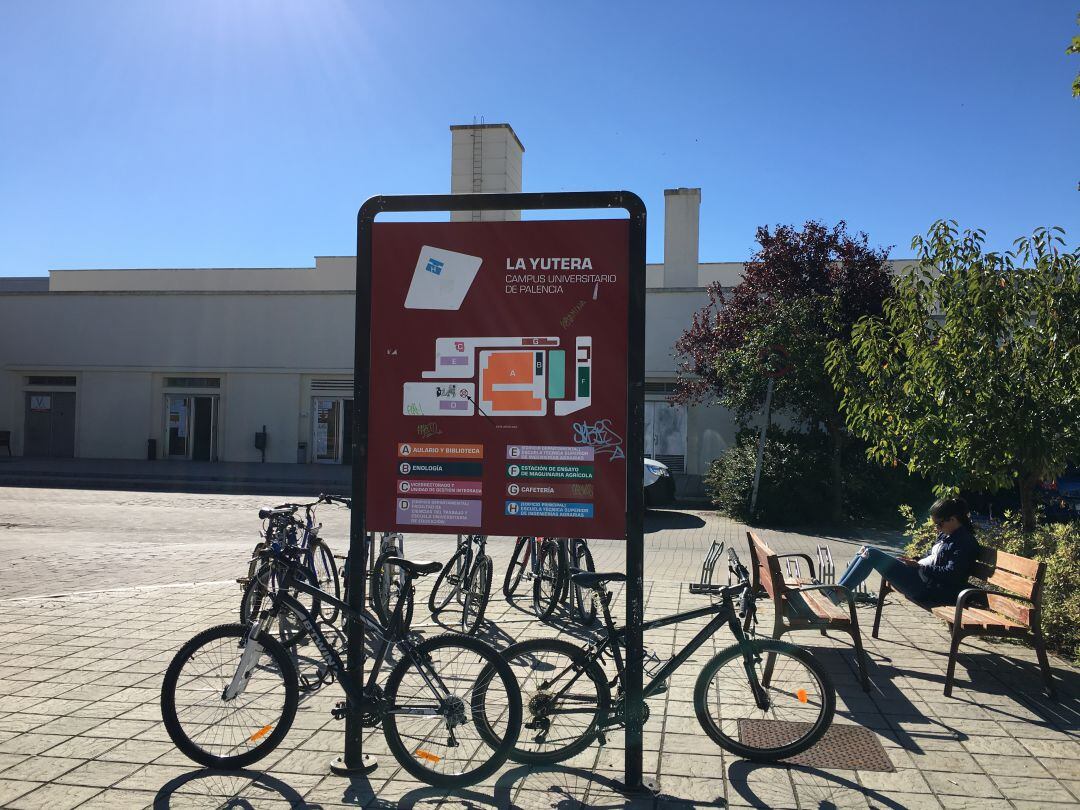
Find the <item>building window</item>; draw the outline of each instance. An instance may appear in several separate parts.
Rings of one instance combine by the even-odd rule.
[[[26,379],[26,384],[32,386],[68,387],[72,387],[76,386],[76,377],[72,376],[28,376]]]
[[[204,377],[165,377],[164,384],[166,388],[196,389],[211,388],[220,388],[220,378]]]

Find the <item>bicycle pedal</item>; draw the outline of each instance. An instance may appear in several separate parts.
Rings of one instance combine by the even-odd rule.
[[[347,712],[346,701],[338,701],[335,705],[335,707],[331,709],[331,714],[334,719],[340,720],[345,718]]]

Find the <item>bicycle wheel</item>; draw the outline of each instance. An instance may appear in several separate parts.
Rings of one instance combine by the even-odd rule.
[[[530,562],[530,550],[534,541],[532,537],[518,537],[515,546],[512,556],[504,577],[503,590],[504,595],[508,600],[512,598],[518,587]]]
[[[596,620],[597,610],[592,590],[571,584],[572,590],[572,599],[575,615],[579,622],[586,626],[592,625]],[[595,572],[595,566],[591,552],[583,539],[571,540],[570,555],[571,567],[584,571]]]
[[[294,719],[298,701],[297,673],[284,646],[264,632],[257,638],[262,651],[249,661],[242,660],[246,650],[248,626],[226,623],[201,632],[185,643],[175,655],[166,671],[161,689],[160,706],[166,730],[178,749],[195,762],[205,766],[228,769],[246,767],[268,755],[285,737]],[[224,696],[236,679],[241,664],[249,666],[246,684],[240,693],[228,700]]]
[[[534,608],[539,618],[545,620],[551,616],[554,611],[563,588],[563,572],[559,562],[559,551],[557,542],[546,538],[542,543],[539,555],[539,572],[533,582],[533,596]]]
[[[463,632],[469,635],[475,634],[482,622],[490,596],[491,583],[493,572],[493,562],[486,555],[477,559],[468,581],[465,601],[462,612],[461,627]]]
[[[280,567],[267,559],[259,568],[244,588],[239,613],[240,623],[246,625],[258,616],[263,607],[268,605],[267,595],[270,590],[277,591],[281,576]],[[307,630],[291,611],[282,611],[277,620],[275,630],[278,640],[287,647],[294,646],[306,638]],[[310,615],[317,616],[320,609],[320,601],[317,597],[290,588],[290,595],[297,599]],[[310,582],[315,575],[305,572],[305,576]]]
[[[314,573],[320,590],[335,598],[340,599],[341,595],[341,583],[338,573],[336,562],[330,549],[325,542],[317,538],[310,545],[308,551],[308,566]],[[326,623],[333,624],[337,619],[339,612],[337,607],[325,600],[320,600],[318,616]]]
[[[512,645],[501,652],[513,671],[522,693],[523,719],[521,733],[509,756],[513,761],[528,764],[549,764],[563,761],[585,750],[596,738],[609,712],[611,700],[609,685],[603,671],[595,661],[591,661],[584,650],[568,642],[555,639],[536,639]],[[490,733],[486,726],[481,726],[481,733]],[[481,673],[482,683],[488,673]]]
[[[469,570],[472,552],[471,547],[467,544],[459,544],[458,548],[440,572],[429,596],[428,605],[432,614],[438,613],[447,607],[464,586],[465,576]]]
[[[827,673],[810,653],[791,644],[774,640],[747,641],[752,665],[748,670],[742,650],[738,644],[728,648],[707,662],[699,676],[694,691],[694,704],[698,719],[705,732],[721,747],[744,758],[759,761],[774,761],[792,756],[808,749],[824,735],[832,720],[835,708],[835,690]],[[763,688],[766,705],[763,709],[756,702],[751,679]],[[770,660],[774,663],[767,684],[765,676]]]
[[[384,684],[387,712],[382,726],[387,745],[403,768],[418,779],[439,787],[461,787],[487,778],[505,762],[521,728],[521,694],[511,668],[492,647],[477,639],[458,635],[437,636],[407,650]],[[445,690],[445,696],[433,693],[433,683]],[[482,673],[488,679],[482,683],[478,680]],[[478,729],[482,721],[484,733]]]
[[[414,612],[414,591],[403,571],[397,565],[387,565],[386,558],[399,555],[395,552],[384,552],[376,562],[371,582],[371,603],[374,611],[383,625],[388,626],[398,601],[405,599],[402,616],[402,631],[409,628]]]

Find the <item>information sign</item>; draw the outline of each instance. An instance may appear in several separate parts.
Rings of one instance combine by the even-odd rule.
[[[473,532],[494,535],[539,535],[626,539],[627,331],[629,293],[628,220],[596,220],[452,223],[375,223],[372,237],[370,385],[368,434],[366,524],[369,531]]]

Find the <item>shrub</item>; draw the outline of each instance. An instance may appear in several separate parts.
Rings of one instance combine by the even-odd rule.
[[[785,525],[812,524],[831,520],[830,439],[822,430],[809,432],[771,427],[766,441],[757,506],[757,519],[769,523]],[[844,509],[847,517],[857,519],[893,517],[899,502],[929,500],[929,487],[901,470],[883,468],[865,458],[864,446],[853,441],[847,445],[843,462]],[[757,432],[741,431],[733,445],[712,463],[704,478],[707,493],[719,510],[739,520],[750,521],[750,499],[756,462]]]
[[[1048,646],[1076,663],[1080,663],[1080,523],[1039,525],[1031,532],[1023,533],[1020,515],[1009,512],[1001,523],[976,529],[976,536],[981,545],[1040,560],[1046,563],[1041,624]],[[910,507],[902,507],[901,511],[908,524],[906,554],[917,559],[926,554],[936,538],[936,532],[930,520],[919,523]]]

